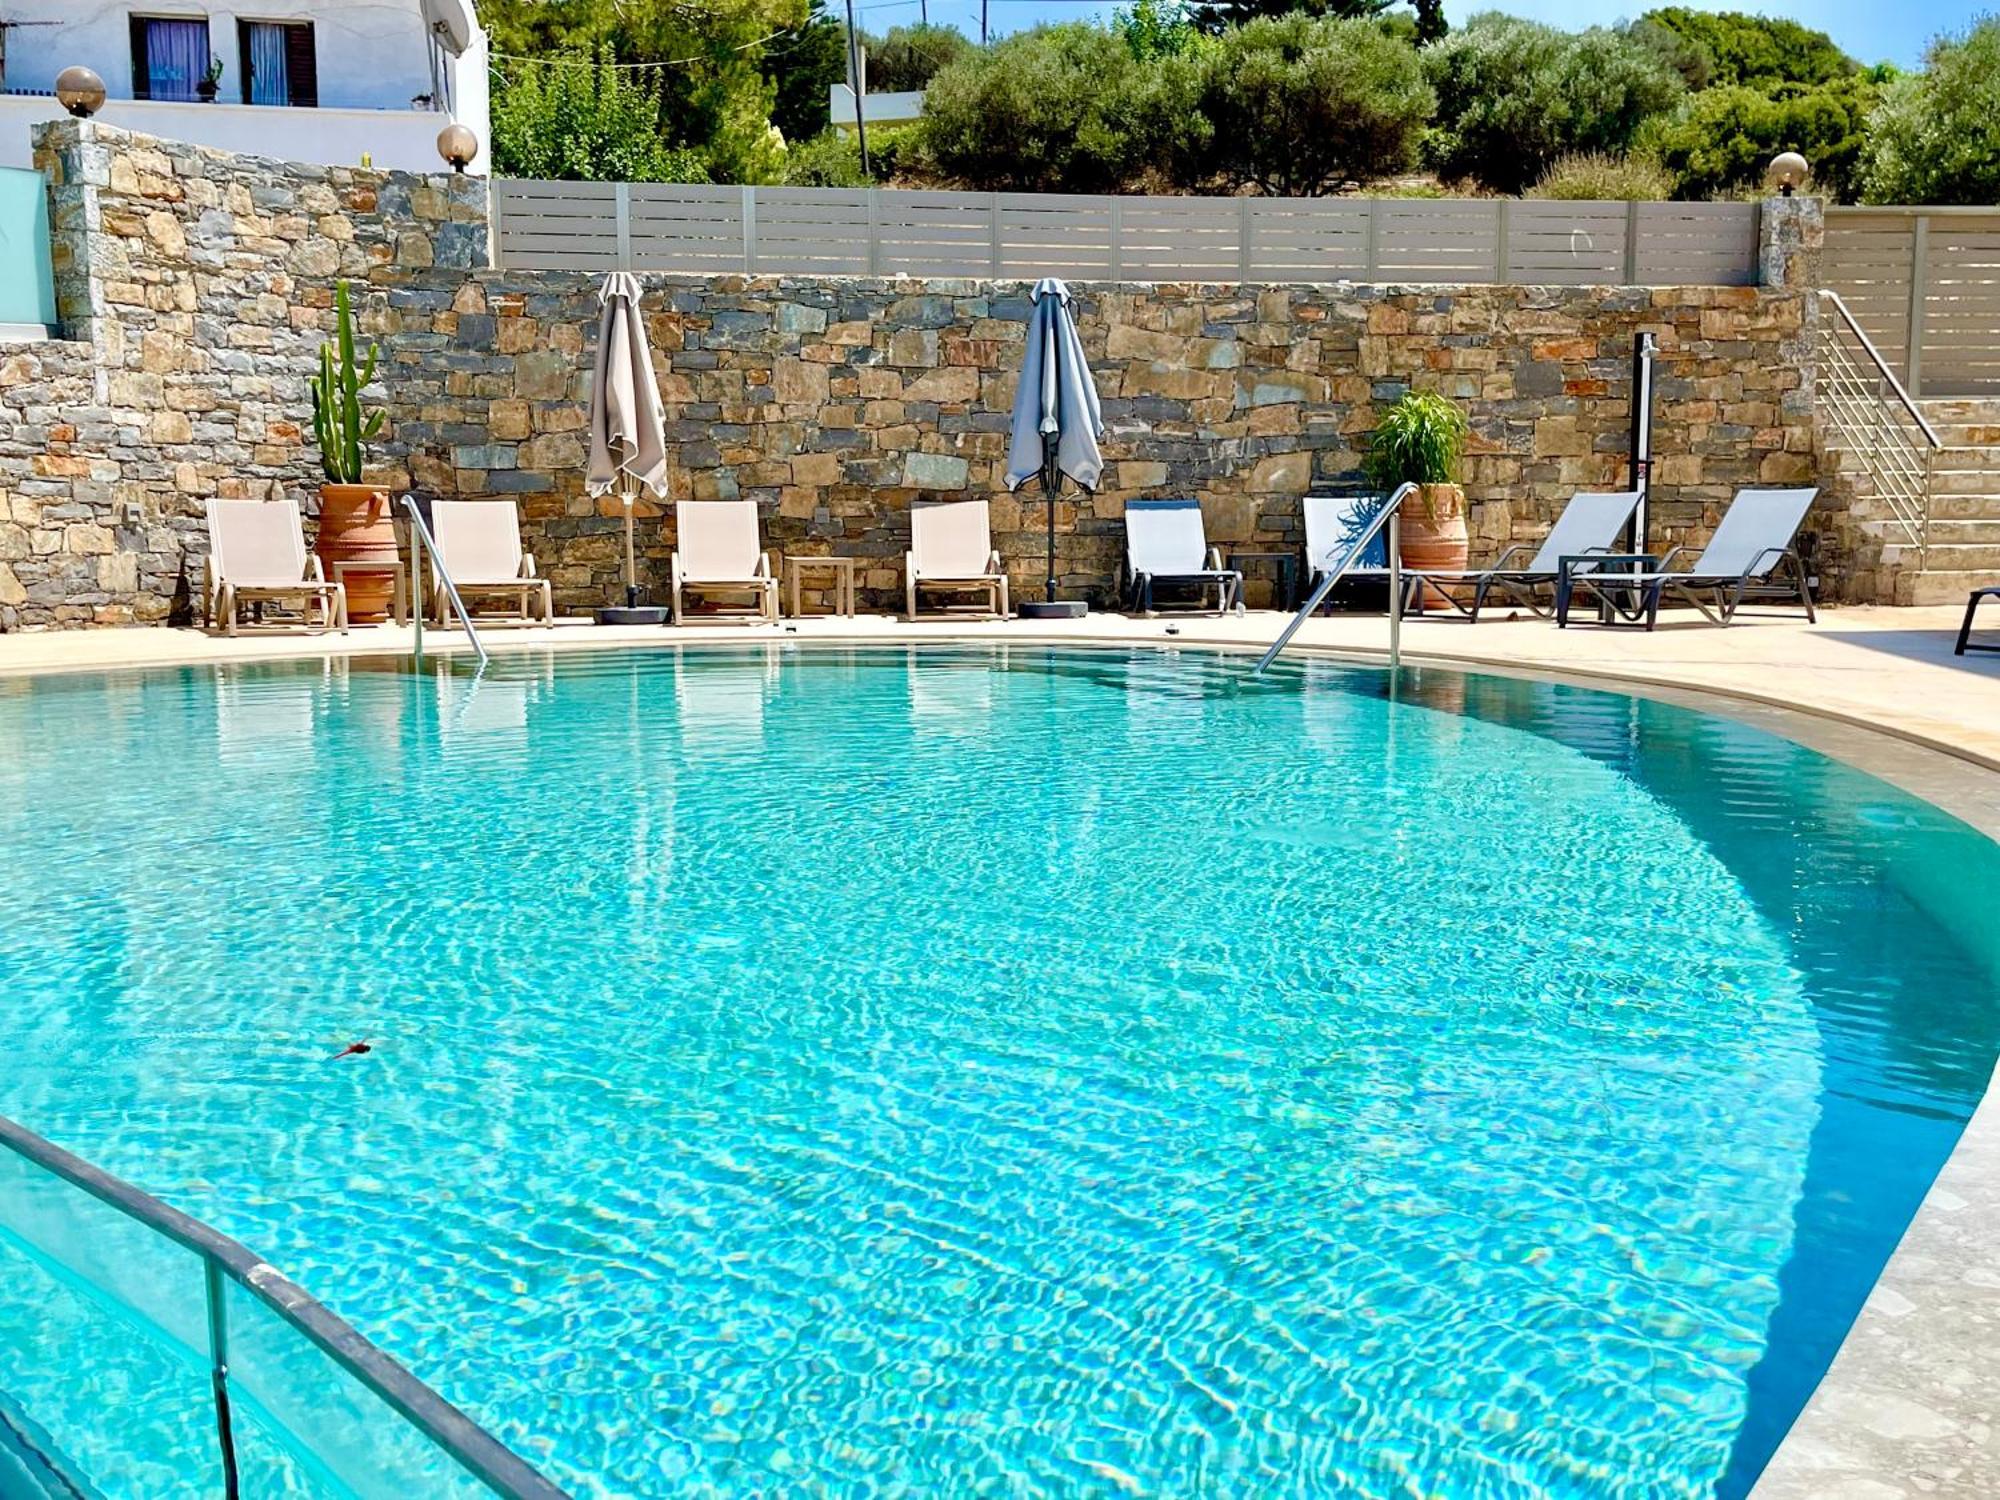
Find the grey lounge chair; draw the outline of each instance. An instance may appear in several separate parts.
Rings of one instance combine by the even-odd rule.
[[[1524,605],[1538,617],[1546,618],[1555,611],[1555,589],[1562,557],[1610,552],[1639,501],[1637,491],[1605,493],[1578,493],[1572,496],[1541,545],[1523,562],[1513,561],[1528,550],[1526,544],[1511,544],[1487,569],[1404,574],[1406,611],[1421,614],[1427,591],[1445,599],[1451,607],[1475,623],[1491,595],[1496,593],[1513,603]],[[1469,588],[1470,599],[1459,596]]]
[[[1308,595],[1347,552],[1386,499],[1381,494],[1347,496],[1307,495],[1302,502],[1306,547],[1307,588]],[[1377,533],[1347,572],[1347,577],[1387,575],[1386,533]]]
[[[1566,626],[1569,606],[1578,591],[1607,605],[1621,618],[1653,628],[1663,599],[1669,595],[1698,609],[1711,623],[1728,624],[1748,600],[1767,600],[1799,603],[1809,624],[1816,619],[1806,569],[1792,542],[1817,492],[1817,488],[1741,489],[1690,569],[1674,572],[1669,565],[1688,547],[1676,546],[1662,558],[1659,570],[1620,572],[1610,565],[1598,572],[1577,574],[1558,586],[1557,623]]]
[[[1198,592],[1194,609],[1198,611],[1209,586],[1217,590],[1217,613],[1226,613],[1241,596],[1242,573],[1222,567],[1221,549],[1207,545],[1199,500],[1189,499],[1137,499],[1126,502],[1128,600],[1146,614],[1155,614],[1155,585],[1194,586]]]

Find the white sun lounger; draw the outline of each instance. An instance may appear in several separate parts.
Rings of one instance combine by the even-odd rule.
[[[204,565],[205,616],[212,627],[219,620],[228,635],[238,634],[237,608],[247,603],[298,601],[307,629],[312,630],[312,605],[320,606],[324,628],[349,629],[345,586],[326,581],[320,558],[307,553],[299,510],[293,500],[263,501],[210,498],[206,505],[210,550]]]
[[[1133,605],[1146,614],[1156,613],[1154,593],[1157,584],[1196,586],[1197,596],[1193,609],[1201,610],[1208,587],[1217,589],[1216,613],[1226,613],[1241,596],[1242,573],[1223,567],[1220,549],[1207,544],[1200,503],[1195,498],[1129,500],[1126,504],[1128,594]]]
[[[1405,609],[1420,614],[1427,592],[1433,592],[1474,623],[1494,592],[1544,618],[1553,613],[1561,558],[1611,552],[1639,500],[1637,491],[1603,493],[1577,492],[1566,505],[1542,543],[1525,562],[1513,562],[1528,550],[1526,544],[1514,544],[1503,551],[1488,569],[1405,573]],[[1455,594],[1470,589],[1470,599]]]
[[[1557,623],[1566,624],[1570,604],[1578,590],[1603,602],[1624,619],[1653,628],[1664,595],[1696,607],[1711,623],[1728,624],[1747,600],[1794,602],[1802,606],[1808,623],[1816,619],[1805,565],[1792,543],[1817,493],[1817,488],[1739,490],[1708,543],[1688,570],[1675,573],[1669,565],[1688,547],[1676,546],[1662,558],[1659,570],[1621,572],[1609,564],[1599,572],[1576,574],[1558,586]]]
[[[435,567],[441,564],[462,596],[511,596],[519,623],[528,623],[538,616],[544,624],[554,619],[551,582],[537,575],[535,559],[522,548],[517,507],[510,501],[435,501],[431,503],[431,526],[437,546],[430,586],[437,624],[446,625],[449,600]]]
[[[751,608],[727,610],[709,618],[776,624],[779,618],[778,581],[772,571],[769,555],[762,549],[755,501],[681,501],[676,508],[678,542],[671,561],[671,601],[674,624],[687,624],[687,602],[694,595],[751,596]]]
[[[945,606],[935,612],[946,615],[990,615],[1005,619],[1010,611],[1008,581],[998,552],[991,544],[988,505],[983,499],[911,507],[911,544],[906,557],[906,619],[917,620],[921,593],[977,594],[982,602],[973,605]]]

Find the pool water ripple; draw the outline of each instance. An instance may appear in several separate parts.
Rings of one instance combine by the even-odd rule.
[[[1266,685],[1202,654],[768,649],[501,661],[483,682],[346,663],[52,681],[0,694],[0,973],[16,1028],[2,1111],[247,1241],[578,1494],[1739,1495],[1827,1357],[1991,1070],[1990,953],[1925,870],[1992,871],[1987,841],[1877,782],[1738,724],[1584,690],[1414,672],[1393,704],[1376,674],[1312,665]],[[148,1470],[101,1433],[68,1435],[116,1483]],[[49,1335],[0,1307],[0,1351]]]

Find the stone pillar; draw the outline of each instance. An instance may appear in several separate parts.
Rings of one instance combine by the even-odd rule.
[[[1764,287],[1793,289],[1807,294],[1812,302],[1819,285],[1825,230],[1824,208],[1820,199],[1809,197],[1773,197],[1763,201],[1760,216],[1759,281]]]
[[[103,269],[94,262],[102,242],[99,194],[109,183],[111,149],[100,137],[101,127],[89,120],[66,118],[33,126],[33,164],[46,175],[48,189],[56,312],[61,336],[80,342],[96,343],[105,314]]]

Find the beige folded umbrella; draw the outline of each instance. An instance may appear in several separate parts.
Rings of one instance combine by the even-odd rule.
[[[638,599],[632,511],[639,485],[663,496],[666,486],[664,418],[640,307],[642,292],[637,278],[626,272],[607,273],[599,292],[601,312],[593,376],[586,492],[596,497],[621,481],[625,511],[628,607],[636,607]]]

